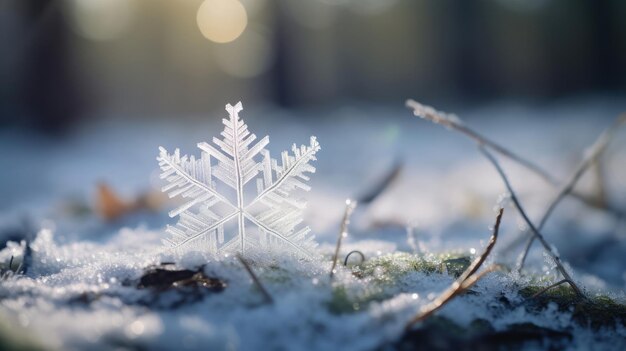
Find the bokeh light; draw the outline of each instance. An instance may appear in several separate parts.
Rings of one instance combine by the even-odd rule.
[[[259,75],[267,71],[275,60],[270,41],[264,31],[250,30],[249,28],[238,40],[220,47],[216,49],[215,54],[216,61],[218,65],[223,71],[232,76],[242,78],[251,78]]]
[[[200,6],[197,13],[197,24],[203,36],[212,41],[218,43],[228,43],[238,38],[243,32],[247,25],[248,19],[246,11],[244,7],[239,1],[233,0],[205,0]]]
[[[69,8],[72,27],[77,34],[87,39],[97,41],[104,41],[116,39],[122,35],[130,26],[135,14],[136,0],[71,0]]]

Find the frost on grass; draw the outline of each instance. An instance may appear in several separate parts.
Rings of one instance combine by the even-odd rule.
[[[213,145],[203,141],[197,145],[202,151],[200,158],[181,156],[178,149],[171,155],[162,146],[158,158],[162,178],[169,183],[162,189],[172,197],[181,197],[184,203],[169,213],[171,217],[181,216],[176,226],[168,226],[167,231],[172,235],[163,242],[168,246],[176,249],[191,246],[204,249],[215,254],[225,254],[238,251],[245,254],[250,247],[266,250],[285,248],[300,256],[311,257],[316,244],[308,226],[300,228],[302,211],[306,205],[304,201],[293,198],[291,193],[296,189],[309,191],[307,173],[313,173],[316,169],[310,164],[320,147],[315,137],[311,137],[309,146],[292,147],[293,155],[282,151],[280,163],[270,157],[270,152],[265,148],[269,143],[268,135],[256,142],[256,136],[248,131],[247,126],[239,116],[242,106],[240,101],[234,106],[227,104],[228,119],[223,119],[224,130],[221,134],[223,139],[213,138]],[[247,200],[245,195],[250,183],[256,183],[256,196],[251,200]],[[252,224],[252,228],[246,227],[246,223]],[[237,222],[235,227],[228,225]]]

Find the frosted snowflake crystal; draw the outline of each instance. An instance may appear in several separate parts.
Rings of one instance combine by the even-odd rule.
[[[311,188],[304,183],[309,180],[307,173],[315,173],[315,168],[309,164],[320,147],[315,137],[311,137],[309,146],[292,146],[293,156],[286,151],[281,153],[281,164],[270,156],[269,151],[265,149],[269,142],[269,136],[265,137],[253,144],[257,137],[248,131],[247,126],[239,116],[242,106],[240,101],[234,106],[227,104],[228,119],[223,119],[224,130],[221,134],[223,139],[213,138],[213,145],[203,142],[197,145],[202,151],[200,158],[181,156],[178,149],[171,155],[161,146],[158,159],[162,177],[168,184],[161,189],[171,197],[179,197],[183,199],[182,205],[169,213],[170,217],[180,216],[177,226],[168,226],[167,231],[172,235],[163,241],[165,245],[175,249],[192,246],[220,254],[238,251],[244,253],[250,248],[269,250],[277,248],[287,248],[297,254],[310,257],[316,245],[308,227],[298,228],[302,221],[301,213],[307,203],[290,197],[294,189],[307,191]],[[253,190],[256,180],[256,196],[248,202],[245,196],[247,191]]]

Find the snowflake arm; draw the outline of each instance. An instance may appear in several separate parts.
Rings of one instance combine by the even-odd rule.
[[[248,219],[264,231],[280,239],[286,243],[297,251],[298,251],[306,257],[312,257],[311,253],[306,249],[296,244],[289,238],[283,235],[282,234],[266,225],[262,222],[258,220],[252,215],[246,214],[246,218]]]
[[[221,134],[224,139],[213,138],[213,143],[218,146],[220,150],[205,142],[199,143],[198,147],[219,161],[215,174],[217,178],[234,189],[238,191],[239,194],[243,194],[243,186],[256,177],[259,170],[259,165],[253,158],[262,152],[269,142],[269,136],[264,137],[253,146],[248,148],[256,139],[256,135],[249,132],[246,125],[239,117],[239,113],[242,109],[241,102],[233,106],[228,104],[226,108],[231,118],[222,120],[225,128]]]
[[[184,212],[176,226],[168,226],[166,230],[173,237],[162,240],[165,245],[175,249],[179,248],[195,243],[197,239],[204,239],[204,246],[211,251],[217,251],[218,245],[224,241],[224,230],[223,225],[230,220],[237,216],[238,212],[234,212],[220,219],[215,216],[206,216],[201,214],[194,214],[190,212]]]
[[[177,209],[170,212],[170,216],[173,217],[187,210],[195,204],[208,202],[221,201],[231,206],[229,201],[216,191],[211,181],[211,170],[210,161],[208,155],[203,154],[201,160],[196,160],[194,156],[189,157],[185,156],[181,157],[178,149],[171,155],[167,153],[166,149],[159,147],[160,154],[157,159],[162,171],[160,178],[166,180],[169,184],[163,187],[162,191],[167,193],[170,198],[181,196],[184,198],[189,198],[192,200]]]
[[[264,183],[259,183],[260,194],[253,200],[250,206],[269,197],[273,197],[279,199],[287,199],[291,190],[298,188],[307,191],[311,188],[302,181],[309,181],[309,177],[303,174],[306,172],[315,173],[315,168],[308,163],[316,159],[315,154],[320,150],[320,146],[315,137],[310,137],[310,146],[303,145],[298,149],[294,143],[292,148],[294,156],[289,155],[286,151],[282,153],[282,165],[278,167],[277,160],[269,159],[269,152],[264,159],[264,166],[263,171],[265,178]],[[276,181],[272,183],[272,176],[271,169],[275,170],[277,175]]]
[[[311,137],[309,146],[303,145],[299,148],[294,144],[292,148],[293,156],[286,152],[282,152],[282,163],[279,167],[277,160],[270,159],[269,152],[264,152],[264,158],[262,167],[263,179],[257,179],[258,196],[248,205],[248,209],[259,202],[269,208],[256,216],[248,215],[248,219],[254,223],[266,233],[278,238],[293,247],[292,241],[301,243],[298,249],[307,256],[311,256],[310,252],[316,247],[313,236],[306,237],[310,230],[307,226],[295,233],[297,226],[302,222],[301,218],[302,212],[306,205],[304,201],[299,201],[290,197],[290,193],[297,188],[307,191],[311,188],[303,182],[310,180],[304,173],[315,173],[315,168],[308,163],[316,159],[315,154],[321,148],[315,137]],[[276,172],[277,181],[272,181],[273,177],[272,171]]]

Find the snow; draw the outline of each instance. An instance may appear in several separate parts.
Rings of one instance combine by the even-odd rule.
[[[97,181],[104,180],[128,198],[159,185],[153,156],[158,145],[180,145],[186,149],[220,131],[218,112],[199,122],[179,123],[158,120],[151,124],[115,120],[87,128],[61,142],[47,141],[31,135],[0,134],[0,145],[12,152],[3,153],[3,163],[12,165],[0,183],[0,191],[7,200],[0,204],[0,229],[20,227],[24,218],[32,224],[31,263],[25,276],[9,278],[0,283],[0,314],[32,339],[52,349],[101,349],[143,347],[150,349],[259,349],[320,350],[332,349],[369,350],[398,339],[406,322],[425,305],[455,279],[444,273],[407,272],[398,276],[392,285],[381,279],[358,279],[341,264],[333,280],[329,279],[330,262],[346,199],[356,197],[382,176],[398,157],[404,165],[397,179],[372,204],[358,206],[342,248],[342,259],[348,251],[361,250],[368,260],[401,251],[431,255],[443,252],[476,253],[487,243],[495,215],[494,204],[505,204],[505,215],[492,261],[512,263],[520,249],[508,252],[504,249],[516,240],[521,221],[503,194],[504,189],[492,168],[465,138],[414,117],[405,109],[359,106],[330,111],[300,111],[301,115],[326,115],[315,119],[288,118],[294,112],[247,108],[248,123],[272,136],[272,147],[279,149],[314,133],[323,145],[304,217],[318,239],[323,259],[305,260],[283,255],[253,255],[252,267],[276,302],[268,305],[238,260],[232,255],[218,257],[203,251],[170,252],[160,244],[172,205],[157,213],[137,213],[115,223],[104,223],[92,213],[79,218],[59,211],[62,202],[76,197],[87,203]],[[619,105],[588,101],[581,106],[569,103],[532,109],[506,104],[456,111],[466,123],[545,166],[563,180],[589,144],[618,111]],[[565,200],[543,231],[589,294],[604,293],[623,303],[626,299],[625,225],[605,213],[590,210],[575,201]],[[479,318],[489,320],[498,331],[514,323],[526,322],[572,333],[571,349],[626,349],[626,330],[619,325],[616,329],[596,331],[571,323],[571,315],[551,305],[539,314],[528,313],[516,289],[527,279],[504,273],[491,273],[471,289],[477,293],[461,295],[436,313],[464,326]],[[202,269],[207,276],[226,280],[227,286],[221,293],[208,293],[198,302],[171,309],[166,303],[150,309],[142,302],[155,292],[133,286],[148,267],[174,261],[180,269]],[[541,180],[511,162],[502,162],[532,219],[538,218],[555,192]],[[623,207],[626,196],[626,138],[622,132],[608,150],[606,167],[611,200]],[[537,244],[529,257],[530,270],[549,276],[555,275]],[[6,266],[11,256],[19,263],[25,246],[11,241],[0,253],[0,261]],[[329,306],[343,290],[353,306],[352,310],[338,313]],[[505,308],[493,301],[504,295],[514,307]],[[591,186],[592,176],[585,176],[581,189]],[[410,241],[405,227],[415,226]],[[164,294],[161,302],[177,296]]]

